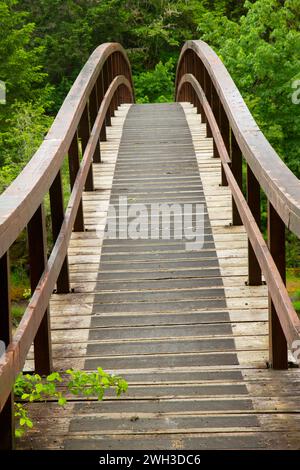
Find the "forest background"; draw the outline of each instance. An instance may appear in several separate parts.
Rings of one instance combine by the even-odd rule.
[[[126,49],[132,64],[136,96],[138,103],[173,101],[175,71],[179,52],[184,42],[189,39],[203,39],[213,47],[225,64],[259,125],[280,156],[294,173],[300,178],[300,103],[292,99],[300,85],[300,0],[259,0],[253,1],[223,0],[44,0],[0,0],[0,80],[6,84],[6,104],[0,104],[0,193],[6,188],[26,164],[38,147],[76,77],[93,50],[103,42],[120,42]],[[12,270],[14,313],[16,318],[21,315],[28,290],[26,247],[26,237],[24,233],[12,249]],[[289,288],[296,307],[300,311],[299,254],[299,242],[289,235],[288,244]],[[265,224],[266,216],[265,211],[262,218]]]

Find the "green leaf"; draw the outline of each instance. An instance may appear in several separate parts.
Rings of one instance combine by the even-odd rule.
[[[66,404],[67,400],[65,397],[60,397],[58,400],[58,405],[62,406]]]

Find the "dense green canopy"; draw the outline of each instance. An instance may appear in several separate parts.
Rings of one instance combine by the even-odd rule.
[[[203,38],[215,49],[227,66],[260,126],[281,156],[296,174],[300,175],[300,105],[293,104],[291,97],[300,75],[300,0],[262,0],[242,2],[238,0],[225,1],[193,0],[88,0],[0,0],[0,52],[1,56],[0,79],[7,83],[7,105],[0,105],[0,164],[2,168],[0,176],[0,189],[4,187],[28,160],[39,143],[51,120],[49,116],[54,115],[83,64],[97,45],[107,41],[120,41],[128,51],[133,66],[137,99],[142,102],[171,100],[173,95],[174,71],[180,49],[185,40],[193,38]]]

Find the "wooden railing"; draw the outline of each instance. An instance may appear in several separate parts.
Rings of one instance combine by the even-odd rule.
[[[182,49],[177,68],[176,85],[176,101],[189,101],[196,107],[207,127],[207,137],[213,137],[214,157],[221,157],[221,185],[229,185],[232,195],[232,225],[244,224],[248,237],[248,285],[258,285],[262,283],[262,274],[267,285],[269,294],[269,324],[270,366],[276,369],[286,369],[288,365],[288,347],[293,351],[299,347],[300,331],[300,321],[294,309],[285,286],[286,268],[285,254],[286,230],[290,231],[300,238],[300,182],[296,177],[284,164],[261,132],[224,65],[211,48],[204,41],[188,41]],[[266,243],[261,232],[261,190],[266,195],[268,208],[268,242]],[[247,197],[243,196],[243,158],[247,168]]]
[[[0,359],[0,449],[7,449],[13,447],[14,435],[14,399],[12,390],[16,376],[23,368],[30,347],[34,342],[34,361],[36,373],[47,374],[52,370],[51,343],[49,324],[49,300],[55,286],[58,293],[66,293],[70,291],[67,251],[72,231],[84,231],[84,220],[82,206],[82,191],[93,191],[93,179],[92,162],[101,163],[100,141],[106,140],[106,126],[110,125],[114,112],[121,103],[131,103],[134,99],[130,64],[123,48],[117,43],[107,43],[98,47],[90,57],[73,85],[44,141],[23,171],[0,197],[0,340],[6,344],[6,350]],[[26,226],[28,242],[31,290],[32,294],[29,304],[14,335],[12,333],[10,286],[9,249]],[[43,201],[49,192],[54,246],[47,260],[47,239]],[[68,156],[71,193],[66,209],[63,203],[62,166],[66,155]]]

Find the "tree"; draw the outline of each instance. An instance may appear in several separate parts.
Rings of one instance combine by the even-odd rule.
[[[45,99],[45,95],[41,96],[44,86],[44,82],[46,78],[46,74],[42,72],[43,67],[41,63],[42,46],[29,47],[32,39],[34,30],[34,24],[26,21],[27,13],[15,11],[17,0],[0,0],[0,16],[1,20],[0,37],[0,54],[1,58],[0,67],[0,78],[6,83],[7,95],[7,102],[8,106],[17,100],[21,100],[25,101]],[[5,108],[1,107],[2,113]]]
[[[0,79],[5,82],[7,103],[0,105],[0,167],[3,167],[0,176],[0,190],[7,185],[20,169],[28,160],[40,142],[49,122],[44,115],[45,109],[49,103],[51,91],[51,87],[46,84],[46,75],[42,69],[41,60],[42,46],[32,44],[34,28],[34,24],[27,21],[26,13],[14,10],[17,4],[16,0],[0,0],[0,11],[1,24],[0,33]],[[24,143],[26,140],[28,144],[25,151]],[[24,134],[20,134],[20,125]],[[12,163],[17,164],[12,167]],[[40,131],[43,126],[43,132]]]
[[[224,17],[216,17],[209,12],[205,17],[206,21],[199,27],[205,40],[212,44],[225,63],[254,116],[268,139],[295,174],[300,176],[300,106],[295,105],[292,100],[293,90],[292,85],[295,80],[300,78],[300,15],[299,0],[286,0],[283,4],[277,0],[258,0],[254,3],[246,2],[247,14],[241,17],[238,22],[233,22]]]

